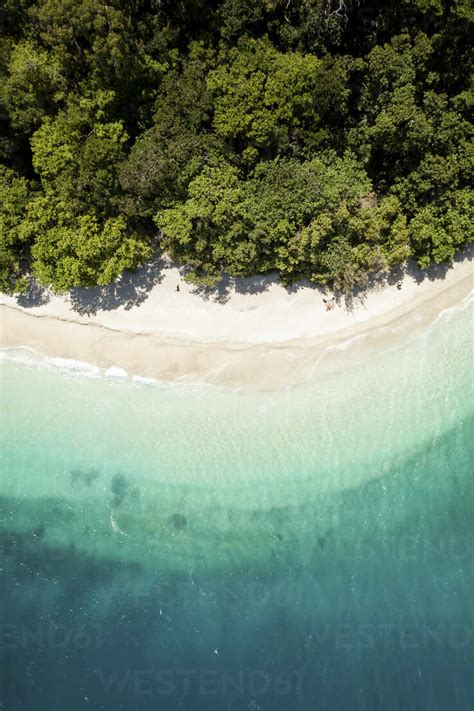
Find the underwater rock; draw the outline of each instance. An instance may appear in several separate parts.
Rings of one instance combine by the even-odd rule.
[[[88,469],[90,470],[74,470],[70,472],[70,477],[72,485],[78,485],[91,486],[97,479],[100,475],[98,471],[93,468]]]
[[[169,520],[170,522],[176,530],[182,530],[186,528],[187,526],[187,518],[182,514],[176,513],[171,516]]]
[[[125,476],[119,473],[114,475],[111,482],[111,490],[113,495],[112,504],[112,508],[117,508],[122,504],[124,500],[127,496],[129,492],[130,486]]]

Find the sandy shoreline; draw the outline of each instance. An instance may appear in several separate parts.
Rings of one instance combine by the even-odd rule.
[[[226,285],[225,291],[202,295],[182,280],[180,272],[173,266],[160,264],[155,274],[148,269],[106,289],[78,290],[68,298],[40,294],[32,304],[6,296],[0,297],[0,348],[28,347],[46,356],[83,361],[103,368],[120,367],[129,374],[173,382],[203,382],[239,387],[272,389],[302,382],[318,367],[336,366],[349,339],[360,343],[345,359],[361,357],[364,351],[392,347],[394,342],[432,323],[443,310],[462,302],[474,288],[474,272],[471,254],[467,254],[441,275],[421,273],[413,269],[404,276],[401,291],[394,283],[377,285],[349,306],[341,301],[333,311],[326,311],[322,291],[304,284],[289,293],[271,277],[235,281]]]

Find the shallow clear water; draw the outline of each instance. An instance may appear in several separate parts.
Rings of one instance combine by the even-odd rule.
[[[1,678],[3,709],[59,710],[94,709],[328,711],[388,710],[470,711],[474,699],[473,549],[472,531],[474,438],[472,306],[443,316],[431,330],[385,354],[362,361],[345,351],[346,367],[315,375],[307,386],[273,393],[242,393],[208,388],[160,387],[123,380],[88,378],[63,369],[2,360],[1,477]]]

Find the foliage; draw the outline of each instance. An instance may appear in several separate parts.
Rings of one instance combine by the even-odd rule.
[[[206,49],[199,43],[192,43],[186,62],[179,62],[165,77],[154,104],[153,125],[138,137],[120,171],[120,181],[124,192],[123,203],[125,211],[130,215],[140,217],[152,217],[160,206],[169,204],[185,196],[188,183],[201,168],[211,155],[220,153],[222,141],[209,130],[213,106],[212,97],[206,85],[206,75],[214,60],[214,54]]]
[[[22,275],[22,262],[25,258],[28,244],[20,233],[20,227],[23,215],[30,198],[30,187],[25,179],[16,175],[14,171],[0,166],[0,290],[6,293],[23,291],[26,286],[26,282]]]
[[[474,224],[472,218],[474,211],[474,195],[472,191],[465,189],[447,195],[446,200],[441,206],[431,203],[420,209],[411,223],[410,227],[412,239],[416,252],[419,256],[419,262],[422,267],[428,266],[431,261],[438,263],[451,260],[458,249],[468,242],[474,240]]]
[[[24,40],[15,45],[11,53],[8,68],[8,78],[3,84],[1,89],[2,99],[9,116],[12,129],[27,135],[40,125],[42,120],[55,111],[55,107],[63,99],[66,86],[59,61],[46,50],[36,46],[30,40]]]
[[[100,215],[108,215],[116,200],[118,185],[118,167],[125,157],[124,146],[128,138],[122,121],[108,121],[109,106],[114,99],[113,92],[100,91],[91,97],[85,96],[70,101],[67,110],[61,112],[53,118],[48,117],[31,137],[32,164],[42,183],[45,194],[55,196],[71,209],[79,214],[92,208]]]
[[[302,276],[347,292],[373,273],[415,257],[421,266],[449,260],[473,238],[472,44],[474,13],[469,0],[383,0],[336,0],[182,0],[176,4],[159,0],[4,0],[0,13],[0,290],[10,292],[24,289],[30,274],[61,292],[77,285],[104,284],[149,259],[156,245],[191,267],[190,278],[209,284],[218,281],[224,271],[238,276],[276,270],[286,284]]]
[[[190,184],[187,200],[157,214],[155,220],[163,235],[163,244],[179,259],[195,266],[194,276],[208,283],[220,276],[221,270],[236,275],[277,269],[285,282],[304,276],[325,283],[332,281],[339,288],[348,290],[369,271],[386,267],[409,256],[408,231],[397,198],[387,198],[375,209],[366,197],[371,185],[367,175],[352,157],[338,158],[334,153],[326,153],[323,157],[301,162],[291,159],[261,163],[251,179],[240,180],[237,169],[227,164],[205,168]]]
[[[221,54],[217,68],[209,72],[207,83],[215,98],[213,124],[217,134],[230,141],[236,153],[241,153],[244,163],[254,163],[259,158],[267,158],[309,146],[314,149],[325,143],[330,143],[330,132],[324,128],[323,118],[330,115],[334,124],[344,111],[347,94],[346,85],[346,73],[341,63],[333,62],[329,65],[310,54],[302,54],[295,52],[279,53],[268,39],[259,40],[245,39],[229,50]]]
[[[50,284],[58,291],[64,291],[76,286],[104,285],[118,278],[125,269],[132,270],[151,256],[150,247],[128,230],[123,217],[109,218],[100,223],[93,214],[84,214],[76,217],[61,209],[61,205],[51,204],[46,197],[41,197],[29,203],[26,219],[22,226],[25,234],[30,237],[32,224],[39,226],[38,235],[32,247],[33,272],[41,283]]]

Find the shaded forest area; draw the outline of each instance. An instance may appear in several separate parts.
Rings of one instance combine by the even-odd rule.
[[[158,248],[190,268],[189,279],[204,285],[215,285],[225,273],[238,276],[277,271],[285,284],[303,277],[345,292],[366,281],[370,274],[415,257],[420,266],[447,261],[473,237],[472,47],[474,7],[468,0],[50,0],[3,0],[0,14],[0,291],[22,292],[31,277],[59,292],[76,286],[103,285],[150,259]]]

